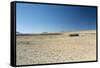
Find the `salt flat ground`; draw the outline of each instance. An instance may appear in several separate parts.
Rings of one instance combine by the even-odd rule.
[[[71,62],[88,61],[95,61],[96,59],[96,31],[94,30],[90,30],[86,31],[72,32],[62,32],[62,34],[60,35],[45,35],[29,36],[17,36],[16,39],[17,39],[16,42],[16,57],[17,65],[21,65],[36,64],[54,63]],[[69,34],[79,33],[78,34],[80,35],[78,36],[72,36],[74,37],[69,36]]]

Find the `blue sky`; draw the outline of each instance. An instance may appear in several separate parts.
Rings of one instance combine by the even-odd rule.
[[[16,30],[17,32],[26,33],[34,33],[49,32],[56,32],[67,31],[65,32],[69,31],[73,31],[88,30],[96,30],[96,8],[94,7],[86,7],[70,6],[63,6],[51,5],[35,4],[21,3],[17,3],[16,6]]]

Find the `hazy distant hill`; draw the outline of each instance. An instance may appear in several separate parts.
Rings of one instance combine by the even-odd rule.
[[[16,31],[16,35],[22,34],[23,33],[17,32]]]
[[[16,35],[19,36],[30,36],[43,35],[61,35],[63,33],[41,33],[37,34],[33,33],[29,34],[30,33],[21,33],[17,32]]]

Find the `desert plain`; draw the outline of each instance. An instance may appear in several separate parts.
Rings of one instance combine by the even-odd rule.
[[[19,65],[23,65],[40,64],[57,63],[72,62],[89,61],[95,61],[96,59],[96,30],[88,30],[84,31],[70,32],[61,32],[61,34],[59,35],[49,35],[51,34],[47,35],[25,35],[27,36],[20,35],[22,36],[17,35],[16,38],[16,64]],[[80,36],[70,36],[70,34],[77,34]]]

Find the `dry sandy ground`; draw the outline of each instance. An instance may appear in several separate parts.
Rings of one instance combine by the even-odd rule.
[[[21,65],[36,64],[54,63],[71,62],[88,61],[95,61],[96,59],[96,31],[81,31],[79,32],[65,32],[61,35],[47,35],[31,36],[17,36],[17,40],[16,51],[17,51],[16,55],[17,55],[16,57],[17,65]],[[79,36],[74,37],[70,37],[69,34],[73,34],[74,33],[79,33]]]

